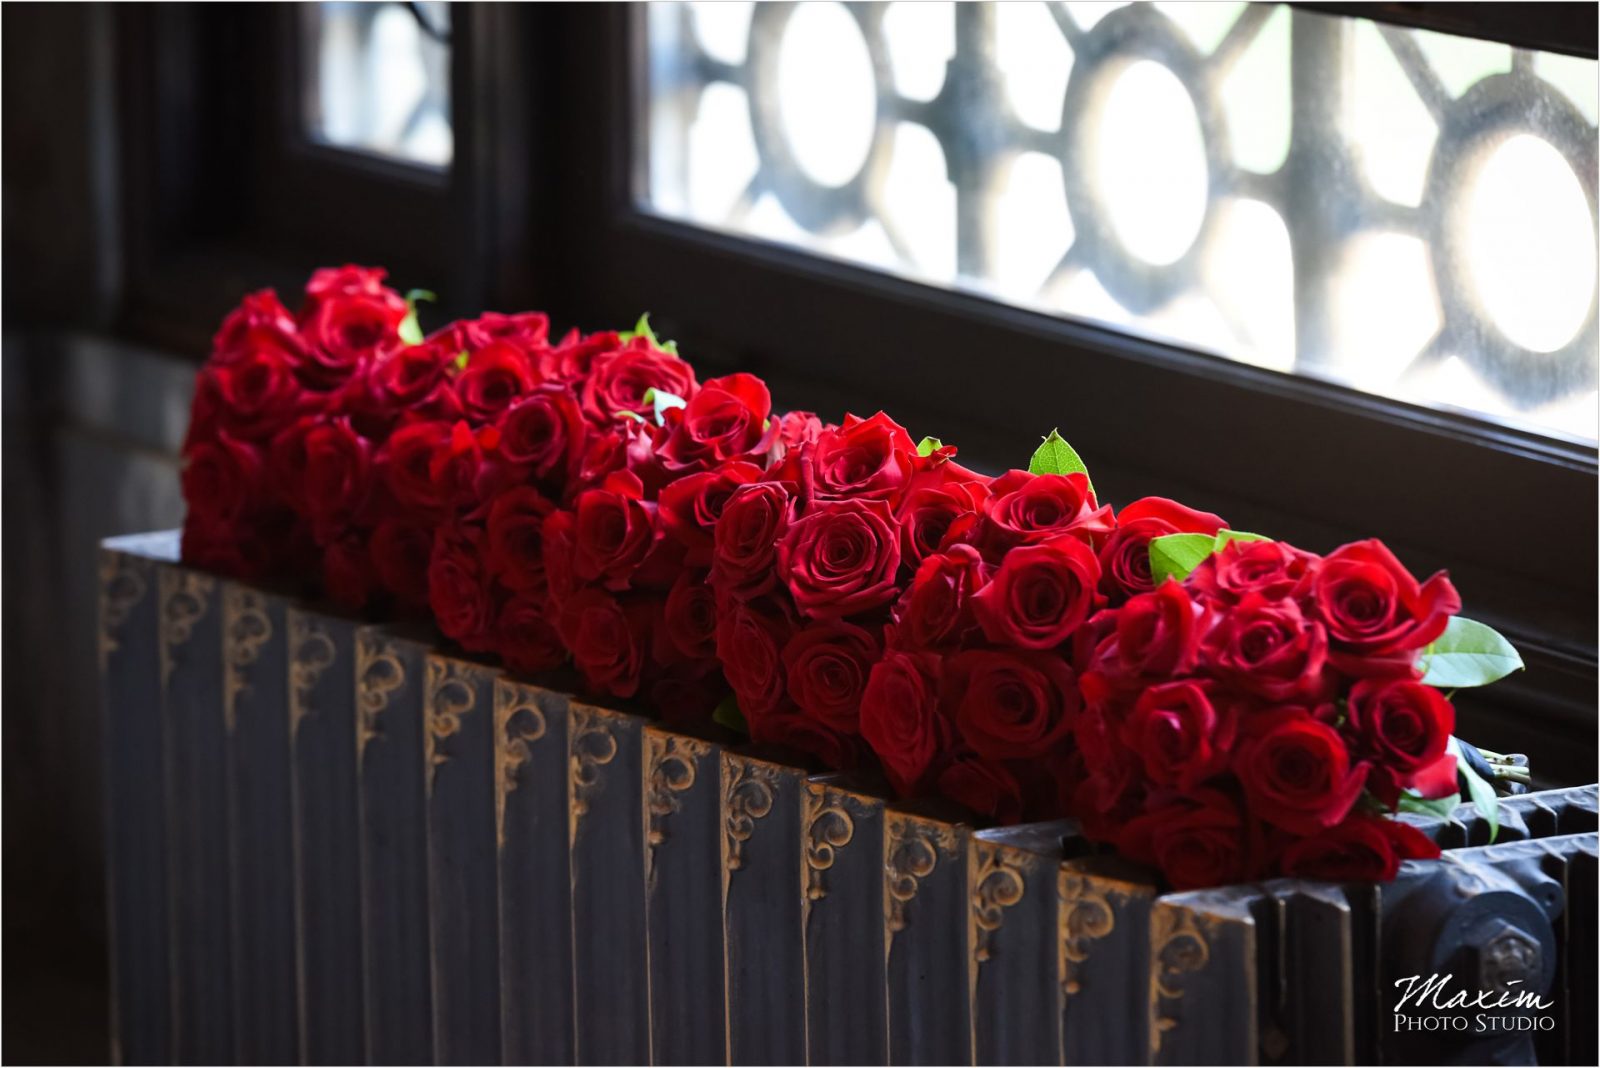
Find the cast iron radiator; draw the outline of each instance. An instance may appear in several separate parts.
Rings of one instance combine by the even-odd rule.
[[[1165,895],[1058,823],[978,831],[931,808],[893,803],[851,784],[507,677],[491,666],[435,652],[428,635],[350,620],[179,566],[175,533],[111,539],[102,548],[101,661],[107,728],[114,1055],[122,1063],[1150,1063],[1596,1063],[1596,788],[1535,793],[1505,801],[1497,844],[1473,809],[1424,826],[1447,850],[1440,861],[1410,862],[1389,886],[1283,881]],[[1470,992],[1536,993],[1538,1006],[1492,1010],[1504,1022],[1488,1033],[1427,1022],[1456,1011],[1394,1006],[1407,979],[1448,974]]]

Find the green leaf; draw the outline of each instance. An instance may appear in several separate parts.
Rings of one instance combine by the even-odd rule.
[[[1219,551],[1229,543],[1237,541],[1245,542],[1262,541],[1271,541],[1272,539],[1265,536],[1253,533],[1228,529],[1224,528],[1218,532],[1215,538],[1215,549]]]
[[[665,391],[652,388],[646,390],[642,398],[642,402],[653,407],[656,425],[664,425],[664,413],[669,409],[686,407],[686,401],[680,397]]]
[[[1423,671],[1422,681],[1437,688],[1456,688],[1486,685],[1525,667],[1520,655],[1504,637],[1486,625],[1458,616],[1450,619],[1443,634],[1426,648],[1419,659],[1419,666]]]
[[[743,735],[749,736],[748,725],[739,707],[735,695],[730,694],[718,704],[712,715],[713,721]]]
[[[1152,578],[1158,587],[1169,577],[1181,582],[1205,559],[1215,551],[1215,541],[1212,536],[1198,533],[1180,533],[1153,538],[1149,544],[1149,550]]]
[[[409,345],[420,344],[424,339],[417,313],[417,302],[422,301],[436,302],[437,298],[433,292],[420,289],[414,289],[407,292],[404,298],[407,308],[407,313],[399,325],[398,333],[402,341]]]
[[[632,331],[624,332],[619,335],[621,340],[625,343],[639,337],[645,338],[653,347],[673,355],[678,355],[678,349],[674,341],[663,342],[658,339],[649,322],[649,312],[642,313]]]
[[[454,360],[454,365],[458,371],[463,370],[467,367],[469,360],[469,354],[465,351],[461,351]]]
[[[936,437],[926,436],[917,444],[917,452],[919,456],[926,457],[930,455],[934,452],[944,447],[942,441]]]
[[[1466,784],[1470,796],[1475,806],[1488,823],[1490,831],[1488,844],[1493,844],[1497,836],[1499,824],[1498,799],[1491,784],[1482,778],[1470,765],[1462,754],[1455,738],[1451,737],[1448,749],[1456,756],[1459,775]]]
[[[1079,455],[1060,435],[1058,429],[1053,429],[1030,459],[1028,471],[1033,474],[1062,474],[1081,473],[1088,477],[1087,467]],[[1091,480],[1090,485],[1091,493],[1093,489]]]
[[[644,417],[635,412],[627,410],[620,410],[614,413],[614,418],[625,419],[629,419],[643,423],[648,422]]]
[[[1453,820],[1454,809],[1461,803],[1459,793],[1432,800],[1424,799],[1409,790],[1401,794],[1397,807],[1399,811],[1422,814],[1445,820]]]

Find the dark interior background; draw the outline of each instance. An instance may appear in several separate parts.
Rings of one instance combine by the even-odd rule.
[[[1595,748],[1596,454],[1176,349],[650,219],[631,205],[630,75],[639,55],[627,6],[479,5],[455,15],[453,84],[457,163],[447,178],[425,178],[308,149],[294,135],[293,11],[282,5],[6,5],[4,12],[4,636],[5,1060],[90,1063],[106,1059],[100,707],[95,676],[95,541],[106,535],[178,525],[177,457],[195,368],[222,313],[245,292],[271,283],[290,295],[319,263],[385,263],[400,286],[438,290],[441,316],[486,308],[546,307],[559,327],[629,324],[644,308],[707,374],[738,367],[766,375],[785,404],[825,414],[888,408],[917,435],[936,433],[982,470],[1022,465],[1039,433],[1059,423],[1094,466],[1097,485],[1114,502],[1162,492],[1317,548],[1379,533],[1420,573],[1448,564],[1477,617],[1496,624],[1526,652],[1529,672],[1461,705],[1461,734],[1496,749],[1527,751],[1547,783],[1593,781]],[[1594,11],[1585,5],[1361,5],[1362,13],[1594,56]],[[1228,428],[1202,465],[1183,444],[1217,426]],[[1290,465],[1281,443],[1292,435],[1307,445]],[[1005,389],[1003,381],[1044,381],[1054,389]],[[1418,491],[1417,471],[1441,472]]]

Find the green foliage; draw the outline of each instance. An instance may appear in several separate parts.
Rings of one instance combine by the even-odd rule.
[[[1441,688],[1460,688],[1486,685],[1525,667],[1520,655],[1504,637],[1486,625],[1458,616],[1450,619],[1443,634],[1423,650],[1418,663],[1423,672],[1422,682]]]

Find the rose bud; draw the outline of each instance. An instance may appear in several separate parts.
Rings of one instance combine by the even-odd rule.
[[[929,654],[889,651],[871,670],[860,708],[860,733],[876,754],[896,791],[903,797],[918,792],[936,756],[948,748],[953,738],[953,728],[939,708],[939,657]]]
[[[1028,759],[1042,756],[1067,737],[1079,707],[1079,692],[1071,669],[1059,657],[1043,654],[1005,651],[971,650],[951,657],[945,664],[947,698],[963,741],[979,756],[994,759]]]
[[[747,600],[770,591],[776,583],[776,545],[787,529],[792,497],[792,489],[783,482],[763,481],[738,487],[730,493],[714,528],[714,553],[711,581],[721,595]]]
[[[480,652],[490,650],[493,609],[485,565],[481,534],[468,527],[457,524],[441,530],[436,537],[428,571],[429,603],[435,621],[443,633],[469,651]]]
[[[1255,876],[1260,865],[1257,836],[1233,801],[1217,790],[1202,790],[1190,797],[1172,797],[1149,807],[1144,814],[1124,825],[1117,836],[1117,848],[1130,858],[1157,865],[1175,890],[1195,889],[1249,880]]]
[[[1346,745],[1335,729],[1299,708],[1281,708],[1252,713],[1241,724],[1243,735],[1232,758],[1234,770],[1249,799],[1251,810],[1268,822],[1297,834],[1313,834],[1342,821],[1360,794],[1367,777],[1368,766],[1363,762],[1352,766]]]
[[[973,596],[987,581],[991,570],[974,547],[958,544],[923,561],[894,609],[898,643],[904,647],[937,650],[959,644],[978,628],[972,605]]]
[[[1279,865],[1285,876],[1311,879],[1367,883],[1393,880],[1401,861],[1407,859],[1431,859],[1440,856],[1440,847],[1414,826],[1385,818],[1354,814],[1335,826],[1311,837],[1292,839],[1283,849]]]
[[[465,416],[479,422],[490,422],[517,400],[532,391],[539,381],[538,374],[523,351],[508,342],[495,342],[469,355],[467,365],[455,376],[454,386]]]
[[[1444,572],[1439,572],[1420,585],[1381,542],[1374,539],[1348,544],[1326,555],[1311,584],[1310,599],[1315,615],[1326,624],[1330,639],[1342,650],[1375,655],[1416,652],[1441,635],[1450,617],[1460,611],[1462,601]]]
[[[810,625],[796,632],[785,645],[782,656],[790,699],[808,716],[836,731],[848,734],[859,734],[859,709],[869,672],[881,653],[880,643],[872,632],[837,620]]]
[[[882,500],[896,507],[915,470],[916,447],[906,430],[880,411],[867,421],[848,415],[841,427],[820,433],[815,443],[799,454],[791,454],[787,466],[795,466],[803,455],[811,467],[813,496],[823,500]]]
[[[379,292],[332,295],[313,302],[301,313],[300,330],[307,343],[307,357],[298,367],[301,378],[310,388],[328,390],[340,386],[364,364],[375,358],[379,352],[400,345],[399,327],[408,312],[404,300],[393,291],[380,288]]]
[[[1316,556],[1278,541],[1231,541],[1201,562],[1186,580],[1186,585],[1220,603],[1233,604],[1252,594],[1268,600],[1279,600],[1295,594],[1315,572],[1319,562]]]
[[[815,502],[805,514],[791,524],[778,545],[776,556],[779,577],[786,583],[800,612],[813,618],[839,618],[879,608],[893,600],[897,592],[895,581],[899,563],[899,541],[889,506],[882,501],[844,500]]]
[[[977,526],[974,539],[987,558],[995,560],[1013,547],[1038,542],[1061,535],[1070,535],[1094,548],[1115,526],[1110,506],[1099,506],[1085,474],[1034,474],[1014,469],[994,480],[989,487],[990,495],[985,504],[983,518]]]
[[[526,469],[553,494],[560,495],[574,475],[585,449],[588,432],[574,395],[567,387],[547,384],[514,401],[501,416],[498,424],[501,432],[500,453],[507,462]]]
[[[1028,649],[1049,649],[1064,643],[1087,618],[1095,602],[1100,565],[1092,550],[1074,537],[1065,536],[1007,551],[989,583],[975,594],[972,605],[986,637],[994,643]]]
[[[504,587],[543,600],[547,590],[544,556],[543,523],[554,510],[555,505],[530,486],[517,486],[495,497],[489,508],[486,524],[488,564],[491,576]]]
[[[654,507],[642,501],[642,487],[637,477],[625,471],[609,476],[603,488],[585,491],[575,501],[574,564],[576,576],[583,581],[600,581],[613,590],[627,589],[633,573],[654,546],[657,536]]]
[[[789,622],[765,603],[730,601],[722,607],[716,631],[716,654],[728,683],[737,697],[740,709],[754,729],[758,720],[778,707],[786,693],[781,652],[794,628]]]
[[[714,558],[714,533],[716,523],[732,494],[740,486],[759,480],[763,473],[759,466],[734,460],[711,470],[680,477],[662,488],[658,501],[658,514],[667,535],[685,547],[689,566],[708,567]]]
[[[1192,668],[1199,649],[1205,610],[1193,600],[1182,585],[1169,580],[1151,593],[1135,596],[1115,613],[1115,624],[1117,664],[1129,675],[1169,676],[1186,674]]]
[[[621,412],[642,416],[653,414],[653,406],[645,402],[644,395],[653,388],[690,401],[698,388],[692,368],[680,358],[653,346],[643,337],[634,339],[623,347],[595,356],[582,389],[582,405],[585,416],[596,426],[608,426]]]
[[[567,661],[567,651],[557,630],[547,617],[547,606],[537,599],[521,594],[508,597],[501,606],[496,618],[493,639],[494,650],[513,672],[530,675],[553,670]]]
[[[664,628],[665,636],[683,657],[696,660],[715,659],[718,616],[715,597],[702,572],[684,570],[673,585],[665,601]]]
[[[1219,615],[1202,643],[1201,660],[1204,670],[1242,689],[1274,701],[1318,696],[1327,685],[1322,673],[1327,659],[1327,635],[1320,624],[1305,619],[1293,601],[1270,601],[1251,593],[1233,608]]]
[[[740,373],[704,382],[685,407],[667,410],[655,453],[667,472],[675,475],[708,468],[735,458],[760,457],[768,451],[779,430],[770,420],[771,397],[764,383],[754,375]]]
[[[590,586],[575,593],[561,604],[558,625],[560,636],[590,688],[598,693],[618,697],[630,697],[637,693],[652,616],[652,604],[631,603],[626,607],[607,591]]]
[[[293,319],[272,289],[263,289],[247,295],[234,310],[227,315],[213,340],[209,365],[215,367],[226,366],[251,355],[268,354],[274,356],[292,372],[306,353]]]
[[[1187,792],[1226,769],[1233,741],[1236,716],[1217,710],[1208,697],[1205,683],[1180,681],[1150,687],[1141,693],[1121,729],[1121,739],[1129,750],[1141,756],[1146,777],[1157,786],[1174,787]]]
[[[1165,498],[1147,497],[1128,504],[1116,515],[1116,527],[1099,553],[1102,574],[1101,589],[1115,604],[1137,594],[1151,592],[1155,587],[1150,569],[1149,544],[1154,538],[1177,533],[1199,533],[1214,535],[1226,525],[1219,516],[1195,510]]]
[[[1445,796],[1456,791],[1455,758],[1445,752],[1456,721],[1451,703],[1435,688],[1411,679],[1363,679],[1352,686],[1347,703],[1346,733],[1356,753],[1374,763],[1369,789],[1385,804],[1394,807],[1401,789],[1425,786],[1424,796]],[[1443,762],[1443,775],[1434,767]]]
[[[940,772],[937,782],[939,792],[985,818],[1004,824],[1017,823],[1023,816],[1025,809],[1021,786],[1002,763],[983,759],[970,754],[964,754],[955,758]]]

